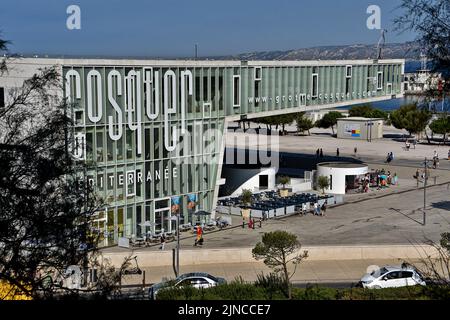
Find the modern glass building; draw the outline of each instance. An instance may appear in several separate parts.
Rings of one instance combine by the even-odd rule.
[[[405,60],[296,61],[227,61],[58,59],[27,59],[28,65],[59,64],[64,82],[64,96],[69,100],[74,123],[72,139],[74,157],[89,164],[91,169],[86,173],[90,182],[107,203],[104,211],[99,212],[95,224],[104,233],[104,245],[115,244],[121,236],[139,235],[150,230],[157,233],[163,230],[169,232],[175,228],[171,217],[175,212],[181,214],[182,222],[193,221],[192,213],[199,209],[212,212],[217,198],[226,121],[286,113],[322,109],[388,99],[401,96]]]

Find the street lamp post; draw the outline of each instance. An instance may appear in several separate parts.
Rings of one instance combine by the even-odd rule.
[[[176,250],[177,248],[176,259],[176,276],[178,277],[180,272],[179,265],[179,257],[180,239],[180,230],[179,226],[180,222],[180,212],[178,212],[177,217],[177,224],[176,228],[177,236],[177,243]]]
[[[423,211],[423,224],[425,227],[426,223],[426,196],[427,178],[427,159],[425,156],[424,167],[424,194]]]

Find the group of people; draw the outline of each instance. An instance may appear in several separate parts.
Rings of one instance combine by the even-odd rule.
[[[390,163],[393,159],[394,161],[394,156],[393,152],[388,152],[386,159],[386,163]]]
[[[324,216],[327,208],[327,200],[320,206],[317,202],[315,203],[310,202],[310,209],[312,206],[313,210],[312,213],[314,214],[312,215]],[[307,205],[306,203],[302,203],[302,215],[306,215],[308,212]]]
[[[316,156],[317,158],[321,158],[325,155],[323,155],[323,152],[322,148],[318,149],[316,151]]]
[[[360,190],[362,193],[366,193],[370,191],[370,186],[374,186],[379,190],[382,188],[388,187],[390,185],[398,185],[398,177],[396,173],[393,174],[389,171],[386,172],[384,169],[378,170],[378,169],[374,171],[376,172],[368,173],[363,177],[354,181],[360,186]]]

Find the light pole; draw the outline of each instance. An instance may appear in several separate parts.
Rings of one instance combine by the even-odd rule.
[[[180,239],[180,230],[179,226],[180,222],[180,212],[178,212],[177,215],[176,231],[177,233],[177,244],[176,249],[177,247],[176,260],[176,276],[178,277],[180,272],[179,265],[179,257]]]
[[[423,226],[427,225],[426,224],[426,209],[425,211],[426,205],[426,195],[427,177],[427,159],[425,156],[424,167],[424,195],[423,212]]]

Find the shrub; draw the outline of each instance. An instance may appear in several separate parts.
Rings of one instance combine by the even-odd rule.
[[[338,290],[333,288],[319,287],[317,285],[313,286],[309,286],[305,288],[296,288],[293,292],[293,299],[300,300],[336,300],[337,296]]]
[[[288,293],[286,290],[286,286],[285,281],[283,277],[276,273],[269,273],[267,276],[262,273],[257,275],[257,280],[254,286],[263,288],[266,293],[267,299],[271,300],[281,298],[288,298]]]

